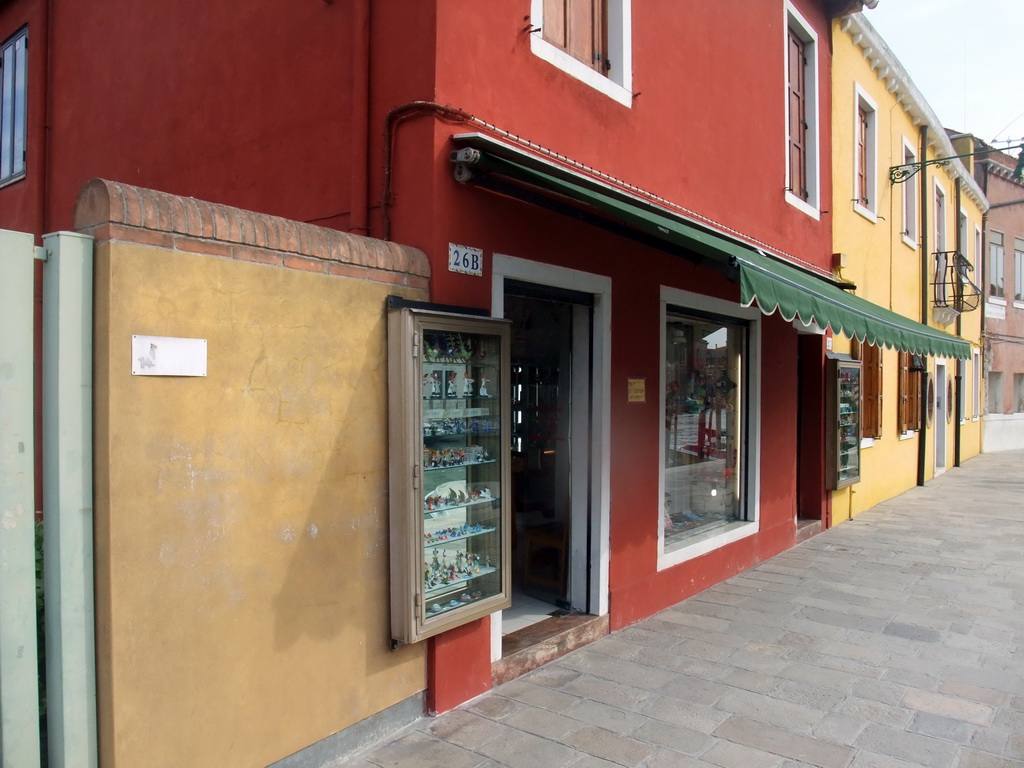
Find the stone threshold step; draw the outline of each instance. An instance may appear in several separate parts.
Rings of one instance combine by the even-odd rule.
[[[492,684],[496,686],[509,681],[543,665],[575,649],[590,643],[609,633],[609,617],[570,613],[562,616],[553,616],[520,630],[510,633],[503,638],[503,658],[492,665]]]

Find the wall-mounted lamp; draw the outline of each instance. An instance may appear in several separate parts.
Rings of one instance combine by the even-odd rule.
[[[1021,150],[1017,159],[1017,164],[1011,178],[1016,181],[1021,181],[1024,174],[1024,143],[1003,148],[993,148],[976,152],[914,162],[890,167],[889,172],[891,184],[901,183],[912,177],[925,166],[936,165],[946,166],[953,159],[970,157],[997,152],[1004,152],[1014,149]]]

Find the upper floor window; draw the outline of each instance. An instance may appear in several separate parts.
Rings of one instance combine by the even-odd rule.
[[[917,224],[918,218],[917,214],[918,202],[917,185],[911,182],[900,184],[903,193],[902,210],[902,236],[905,243],[910,246],[916,248],[918,236]],[[911,146],[904,141],[903,164],[909,165],[917,162],[915,153]]]
[[[533,53],[626,106],[632,106],[631,55],[631,0],[531,0],[531,21],[534,31],[530,36]]]
[[[855,131],[855,164],[854,197],[855,210],[874,221],[877,210],[876,202],[877,190],[877,153],[876,108],[874,102],[857,87],[856,100]]]
[[[934,246],[936,251],[946,251],[946,197],[942,188],[936,182],[935,191],[934,212],[935,234]]]
[[[0,95],[0,183],[24,176],[26,169],[27,46],[27,29],[23,29],[3,43],[0,53],[0,80],[2,84]]]
[[[1024,239],[1019,238],[1015,238],[1014,255],[1014,282],[1015,288],[1014,301],[1018,303],[1024,302]]]
[[[787,101],[786,108],[787,130],[787,200],[817,218],[819,203],[818,174],[818,106],[817,36],[813,29],[793,7],[787,7],[786,41]]]
[[[989,293],[991,297],[1005,299],[1005,258],[1003,233],[995,231],[989,231]]]

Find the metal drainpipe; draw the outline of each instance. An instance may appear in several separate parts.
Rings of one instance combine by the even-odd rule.
[[[961,393],[963,371],[962,370],[962,360],[957,358],[955,364],[955,398],[954,451],[954,466],[958,468],[961,464],[961,424],[962,420]],[[955,239],[957,255],[963,253],[964,246],[963,239],[963,233],[960,226],[960,215],[962,196],[961,180],[958,176],[955,182],[955,206],[957,222]],[[956,321],[956,334],[959,338],[962,334],[962,315],[958,313]]]
[[[928,270],[928,212],[930,201],[927,184],[928,179],[927,166],[922,165],[921,172],[921,322],[928,326],[928,292],[927,288]],[[925,370],[919,373],[921,380],[921,393],[919,405],[920,415],[920,427],[918,437],[918,453],[917,486],[925,486],[925,468],[927,453],[927,416],[928,408],[927,375],[927,364],[925,364]],[[927,124],[920,127],[920,162],[927,160],[928,134]]]
[[[352,124],[352,163],[349,231],[361,235],[369,235],[369,192],[368,188],[369,168],[369,91],[370,69],[370,21],[369,0],[356,0],[352,7],[352,85],[353,89]]]

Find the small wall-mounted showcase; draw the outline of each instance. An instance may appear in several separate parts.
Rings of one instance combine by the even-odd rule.
[[[860,461],[862,390],[862,363],[844,355],[829,355],[826,376],[826,482],[828,489],[839,489],[860,481]]]
[[[450,314],[406,307],[389,310],[391,617],[393,639],[413,643],[510,606],[509,469],[509,399],[504,375],[509,369],[509,327],[507,321]]]

